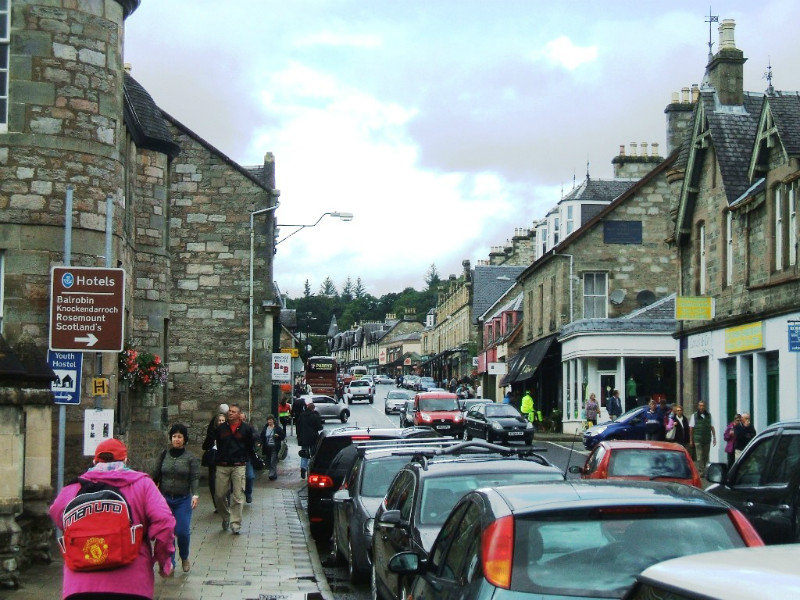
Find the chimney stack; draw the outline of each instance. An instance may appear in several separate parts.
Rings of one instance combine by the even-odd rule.
[[[719,26],[719,50],[709,63],[706,70],[708,83],[716,90],[719,103],[725,106],[739,106],[743,105],[744,94],[743,89],[743,66],[746,60],[742,51],[736,48],[734,38],[735,20],[725,18]]]
[[[666,148],[666,155],[671,154],[674,150],[680,146],[687,133],[689,128],[694,104],[699,100],[699,87],[695,83],[690,87],[683,87],[680,92],[672,92],[672,102],[666,106],[665,112],[667,124],[666,139],[667,143]]]

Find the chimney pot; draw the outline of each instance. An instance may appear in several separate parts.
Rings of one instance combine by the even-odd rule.
[[[684,103],[689,103],[690,101],[690,88],[688,87],[683,87],[681,90],[681,102]]]
[[[673,92],[672,95],[671,99],[671,103],[678,103],[679,101],[679,93],[677,92]]]
[[[691,91],[692,103],[696,103],[698,101],[699,97],[699,88],[698,84],[692,84],[691,89]]]
[[[648,144],[646,141],[643,141],[640,146],[641,148],[641,154],[644,158],[645,157],[647,156]]]
[[[728,49],[736,49],[734,38],[735,20],[731,19],[724,19],[719,26],[719,47],[720,51]]]
[[[629,144],[630,148],[630,155],[633,156],[637,156],[637,144],[636,142],[632,142]]]
[[[625,148],[624,144],[619,146],[619,155],[621,156],[625,156]]]
[[[657,157],[659,156],[659,144],[657,143],[653,143],[651,144],[652,150],[652,156]]]

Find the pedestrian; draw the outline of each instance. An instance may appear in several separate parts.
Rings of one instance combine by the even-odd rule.
[[[161,455],[153,474],[153,479],[157,484],[175,518],[175,534],[183,572],[187,574],[190,570],[189,552],[191,521],[192,513],[198,504],[199,460],[185,447],[188,440],[188,429],[184,424],[176,423],[171,426],[169,432],[170,446]],[[174,567],[176,558],[173,552],[172,562]]]
[[[292,417],[294,423],[295,435],[299,435],[298,428],[298,423],[300,415],[304,412],[306,408],[306,404],[305,400],[302,396],[298,396],[293,400],[291,409]]]
[[[606,406],[609,416],[612,421],[617,419],[622,413],[622,404],[621,400],[619,396],[619,390],[614,389],[611,394],[606,401]]]
[[[215,429],[215,440],[217,448],[216,463],[216,479],[215,486],[218,512],[222,515],[222,530],[230,529],[233,534],[239,534],[241,527],[247,462],[254,453],[255,435],[251,426],[243,421],[240,405],[234,403],[230,404],[226,422]],[[225,495],[229,489],[231,494],[230,505],[225,502]]]
[[[172,561],[175,520],[164,498],[148,474],[127,468],[127,447],[119,439],[111,438],[99,443],[94,454],[94,465],[75,482],[64,487],[49,508],[49,514],[56,526],[67,536],[71,527],[79,523],[97,519],[101,511],[71,511],[71,519],[65,524],[65,509],[76,502],[85,484],[112,486],[117,489],[129,507],[132,522],[142,527],[141,542],[131,563],[108,570],[79,570],[72,570],[65,559],[63,568],[62,599],[71,600],[90,598],[113,600],[152,600],[154,596],[154,580],[153,565],[157,563],[161,577],[169,577],[173,571]],[[86,545],[99,538],[102,545],[88,550],[87,554],[94,561],[109,559],[108,542],[103,536],[107,531],[98,530],[97,538],[88,538]]]
[[[312,401],[309,401],[306,405],[305,410],[301,413],[297,423],[297,435],[298,443],[301,447],[300,451],[301,465],[301,478],[305,479],[308,471],[308,465],[316,450],[316,445],[319,437],[319,433],[323,428],[323,422]]]
[[[283,427],[275,422],[275,417],[272,415],[268,415],[266,424],[262,430],[260,436],[262,447],[262,451],[268,470],[268,479],[273,481],[277,479],[278,452],[282,441],[284,440],[286,435]]]
[[[651,399],[648,405],[648,409],[644,412],[645,428],[645,440],[664,440],[664,424],[662,415],[658,405],[655,400]]]
[[[725,450],[727,461],[727,465],[729,469],[733,464],[735,460],[736,439],[734,430],[737,425],[741,423],[741,414],[736,414],[733,420],[729,423],[727,425],[723,433],[723,439],[726,443]]]
[[[590,393],[589,399],[587,401],[585,408],[586,421],[591,422],[592,426],[597,425],[599,411],[600,407],[596,399],[596,395],[594,393]]]
[[[216,501],[215,487],[216,473],[216,454],[217,450],[215,440],[215,432],[217,427],[226,421],[228,408],[228,404],[222,404],[217,408],[220,412],[213,417],[209,423],[204,441],[202,445],[204,452],[204,461],[208,469],[208,484],[210,493],[214,507],[214,513],[218,512]]]
[[[706,405],[704,401],[698,401],[697,410],[690,418],[689,424],[690,430],[690,446],[695,449],[696,464],[701,477],[705,476],[706,470],[709,460],[710,449],[711,445],[716,446],[716,434],[712,422],[711,414],[706,410]]]
[[[278,406],[278,414],[280,425],[286,430],[291,427],[292,422],[291,413],[291,406],[286,395],[281,400]]]
[[[688,420],[683,413],[683,407],[677,404],[673,405],[673,411],[668,418],[669,422],[667,426],[669,430],[674,430],[675,432],[671,440],[670,441],[680,444],[685,447],[689,444],[689,425]]]
[[[507,388],[503,397],[502,402],[504,404],[511,404],[511,389]]]
[[[756,435],[756,431],[751,422],[751,418],[749,413],[741,413],[741,422],[734,427],[735,447],[735,458],[738,458],[742,452],[749,443]]]
[[[525,418],[530,422],[532,422],[535,420],[534,409],[534,402],[530,391],[527,390],[521,400],[521,404],[520,411]]]

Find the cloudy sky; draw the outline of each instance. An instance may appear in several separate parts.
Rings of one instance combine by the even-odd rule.
[[[243,166],[261,164],[266,151],[275,153],[280,202],[278,223],[313,223],[324,211],[352,211],[355,220],[347,223],[328,217],[278,246],[275,280],[292,296],[299,295],[307,278],[315,291],[327,275],[340,286],[347,276],[361,277],[369,292],[377,295],[411,286],[421,289],[427,268],[434,262],[442,276],[459,272],[462,259],[486,259],[490,248],[541,217],[589,168],[592,178],[611,177],[611,161],[623,143],[657,142],[665,152],[665,109],[674,91],[702,80],[708,49],[708,5],[691,1],[397,0],[145,0],[126,23],[125,61],[161,107]],[[760,91],[767,87],[762,75],[771,60],[776,89],[800,90],[800,59],[796,31],[785,24],[800,22],[800,4],[794,0],[730,0],[712,6],[712,14],[736,20],[736,45],[745,52],[745,89]]]

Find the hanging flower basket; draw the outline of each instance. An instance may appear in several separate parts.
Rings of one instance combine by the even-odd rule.
[[[130,391],[149,391],[162,385],[167,381],[168,367],[163,362],[160,356],[152,353],[140,351],[133,347],[126,345],[125,349],[120,353],[118,363],[120,380],[128,382]]]

